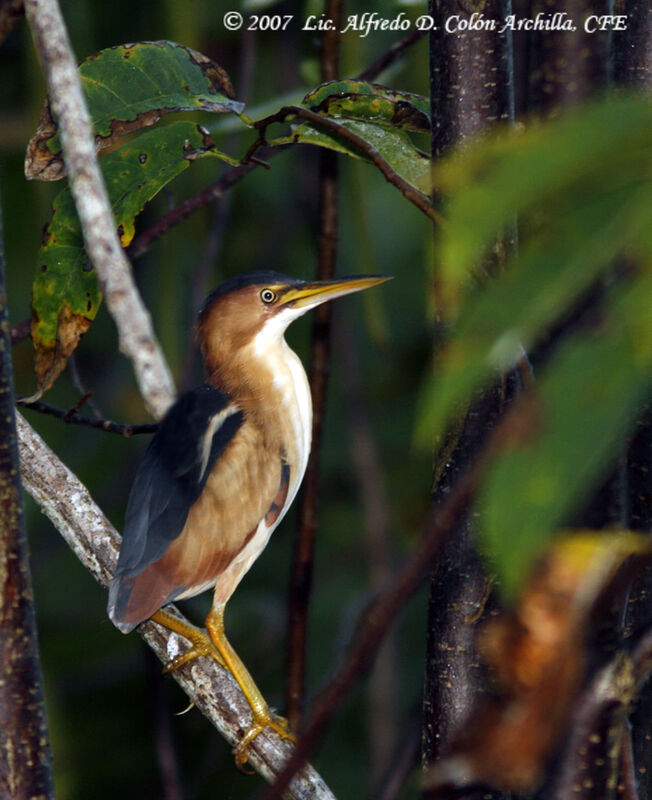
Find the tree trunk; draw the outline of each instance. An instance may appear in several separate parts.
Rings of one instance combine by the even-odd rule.
[[[48,738],[27,542],[25,535],[15,419],[10,332],[5,285],[4,243],[0,218],[0,671],[0,797],[15,800],[48,800],[54,797],[51,769],[51,759]]]
[[[438,760],[465,719],[477,694],[483,690],[485,678],[474,644],[475,625],[482,617],[489,591],[488,579],[473,542],[470,522],[467,518],[449,540],[432,575],[429,600],[422,747],[424,766]],[[450,0],[431,0],[430,13],[435,23],[430,36],[430,61],[433,158],[438,158],[451,147],[483,132],[496,123],[513,118],[511,35],[495,31],[446,32],[445,23],[453,17],[470,20],[469,4]],[[437,505],[448,495],[460,474],[468,464],[500,412],[504,398],[501,387],[496,387],[477,401],[460,422],[459,430],[438,449],[431,501]],[[484,18],[501,20],[510,12],[510,0],[490,0],[481,5]],[[445,335],[443,316],[437,313],[437,339]],[[438,285],[435,278],[434,293],[437,308]]]

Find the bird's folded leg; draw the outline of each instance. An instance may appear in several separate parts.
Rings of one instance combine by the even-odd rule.
[[[152,616],[151,620],[176,633],[191,642],[191,647],[168,662],[164,668],[163,673],[167,674],[177,669],[186,663],[201,656],[211,657],[223,667],[227,666],[209,636],[205,631],[180,619],[160,609]]]
[[[212,608],[205,622],[207,631],[215,647],[219,652],[226,666],[240,687],[252,710],[252,722],[239,744],[234,749],[236,764],[240,769],[248,760],[247,749],[252,742],[267,726],[283,738],[294,742],[297,738],[289,731],[287,720],[272,713],[248,671],[226,638],[223,619],[224,606]]]

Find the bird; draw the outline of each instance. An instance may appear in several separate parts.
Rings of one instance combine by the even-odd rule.
[[[125,634],[149,618],[191,641],[190,647],[166,666],[168,672],[203,654],[212,658],[232,674],[251,707],[252,723],[234,750],[236,765],[246,764],[249,744],[267,727],[286,739],[295,740],[285,720],[272,712],[224,632],[224,609],[235,589],[260,554],[296,496],[307,465],[311,445],[312,403],[308,380],[301,361],[285,340],[285,331],[294,320],[326,301],[384,283],[389,277],[368,275],[309,282],[266,269],[236,275],[218,285],[208,296],[198,316],[197,332],[206,374],[206,382],[179,397],[164,416],[139,465],[128,500],[119,557],[109,592],[108,617]],[[202,630],[163,610],[166,605],[201,593],[213,587],[213,601]]]

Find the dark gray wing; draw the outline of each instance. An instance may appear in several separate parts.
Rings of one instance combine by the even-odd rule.
[[[145,567],[162,557],[169,545],[182,531],[191,507],[199,497],[213,466],[242,424],[243,414],[223,392],[207,383],[179,397],[164,417],[141,462],[132,488],[127,507],[123,538],[114,582],[121,577],[132,577],[139,574]]]

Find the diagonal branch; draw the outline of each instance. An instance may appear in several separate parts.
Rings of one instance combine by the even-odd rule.
[[[137,258],[147,251],[151,245],[171,228],[178,224],[191,214],[223,196],[225,192],[257,166],[262,165],[269,166],[264,163],[293,144],[284,144],[271,147],[259,152],[257,158],[252,158],[250,163],[231,168],[219,179],[173,208],[150,227],[137,236],[126,250],[131,258]],[[425,31],[414,30],[397,42],[376,61],[356,76],[357,80],[374,80],[378,75],[425,35]]]
[[[141,299],[133,279],[130,267],[120,243],[103,180],[96,158],[91,121],[84,98],[75,60],[57,0],[25,0],[25,10],[44,69],[52,111],[58,123],[70,186],[80,220],[88,255],[97,273],[109,309],[118,329],[120,349],[132,362],[141,393],[149,410],[159,419],[173,400],[174,386],[169,370],[154,334],[150,316]]]
[[[407,50],[422,39],[426,33],[425,29],[415,28],[393,45],[378,58],[374,63],[358,74],[357,80],[366,81],[373,81],[383,71],[402,55]]]
[[[372,145],[353,131],[331,119],[299,106],[284,106],[277,112],[254,123],[259,132],[259,136],[246,153],[243,162],[248,163],[260,148],[267,145],[265,134],[269,125],[279,122],[286,122],[298,117],[307,121],[315,127],[349,144],[375,165],[388,182],[397,187],[406,199],[417,207],[433,222],[443,228],[445,224],[444,216],[432,205],[429,199],[398,174]]]
[[[87,489],[47,446],[19,413],[17,422],[23,483],[38,505],[59,531],[80,560],[98,582],[107,587],[117,560],[120,537],[92,499]],[[235,744],[249,727],[251,714],[248,704],[230,675],[213,661],[204,658],[194,660],[172,674],[191,700],[231,744]],[[292,746],[267,729],[258,736],[248,750],[251,766],[270,782],[279,773],[292,751]],[[307,767],[293,781],[287,796],[296,800],[335,800],[322,779],[311,767]],[[148,621],[139,627],[139,632],[163,663],[180,652],[180,637]]]

